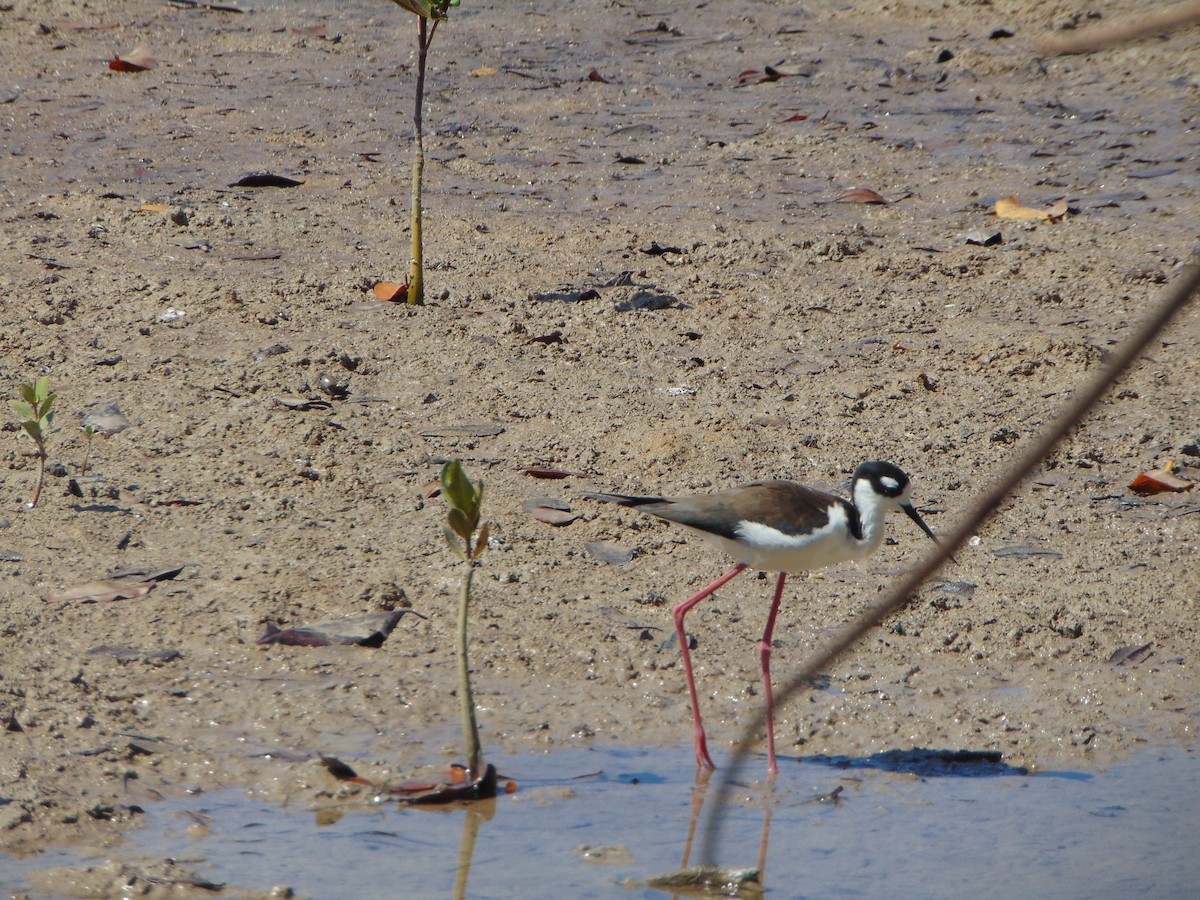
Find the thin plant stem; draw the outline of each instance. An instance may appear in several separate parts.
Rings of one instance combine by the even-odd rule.
[[[469,776],[473,779],[478,777],[482,770],[482,754],[475,713],[475,704],[471,684],[467,652],[468,620],[471,587],[476,564],[474,560],[469,560],[465,563],[466,569],[462,584],[460,596],[457,637],[457,651],[460,707],[464,736],[467,747],[468,766]],[[468,543],[468,554],[471,549]]]
[[[29,504],[29,508],[35,508],[38,504],[43,487],[47,454],[43,445],[39,441],[38,448],[38,455],[39,467],[38,474],[33,494]]]
[[[418,70],[415,94],[414,123],[415,129],[415,144],[413,161],[411,205],[411,264],[408,291],[408,305],[424,305],[422,219],[423,215],[422,192],[424,163],[423,130],[423,99],[427,54],[432,35],[425,17],[418,15]]]

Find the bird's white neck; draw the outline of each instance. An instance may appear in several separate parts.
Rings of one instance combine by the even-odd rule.
[[[862,557],[869,555],[875,551],[883,541],[885,513],[896,503],[892,499],[882,496],[873,489],[869,479],[859,479],[854,483],[852,491],[852,502],[858,511],[862,530],[862,539],[855,542]]]

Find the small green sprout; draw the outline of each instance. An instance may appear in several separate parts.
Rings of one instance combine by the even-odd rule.
[[[44,376],[37,379],[35,383],[23,383],[20,388],[21,400],[9,400],[10,406],[22,420],[19,425],[33,440],[37,448],[39,467],[37,479],[32,499],[26,504],[28,508],[34,508],[38,503],[43,486],[47,456],[46,443],[54,416],[52,408],[56,395],[50,391],[48,378]]]
[[[88,467],[93,438],[101,430],[91,423],[80,426],[86,438],[85,453],[82,464],[81,475],[87,475]]]
[[[442,492],[450,507],[445,532],[446,542],[451,551],[463,561],[466,567],[460,595],[457,638],[457,650],[460,708],[467,753],[469,777],[479,780],[485,773],[467,656],[467,632],[471,585],[478,559],[488,548],[488,524],[479,525],[483,486],[482,481],[472,484],[458,459],[445,464],[441,473]]]

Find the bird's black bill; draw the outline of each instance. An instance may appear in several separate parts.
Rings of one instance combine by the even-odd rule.
[[[917,523],[917,525],[924,533],[929,535],[929,539],[936,544],[940,544],[933,529],[928,526],[917,510],[910,502],[901,507],[912,521]]]
[[[917,523],[917,525],[924,533],[929,535],[929,539],[936,544],[941,545],[941,541],[937,540],[937,536],[920,515],[916,507],[911,504],[906,503],[901,507],[912,521]],[[958,565],[959,560],[951,556],[949,561]]]

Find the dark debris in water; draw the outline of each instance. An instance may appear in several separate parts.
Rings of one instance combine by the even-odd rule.
[[[457,802],[492,799],[497,796],[500,777],[493,765],[487,764],[477,777],[472,777],[472,773],[463,766],[453,766],[446,778],[436,781],[408,782],[393,786],[377,785],[357,774],[351,766],[334,757],[320,756],[321,764],[339,781],[360,784],[405,803],[416,805],[441,805]],[[515,793],[517,783],[507,778],[503,793]]]
[[[645,886],[660,890],[668,890],[677,895],[692,896],[730,896],[734,897],[761,896],[763,889],[760,880],[760,871],[757,867],[739,868],[727,868],[712,866],[695,866],[656,876],[645,880]]]
[[[908,773],[922,777],[954,776],[959,777],[983,777],[1027,775],[1029,771],[1023,767],[1011,766],[1004,762],[1001,751],[983,750],[959,750],[914,748],[909,750],[890,750],[861,757],[839,756],[820,756],[804,757],[803,761],[844,769],[878,769],[884,771]]]

